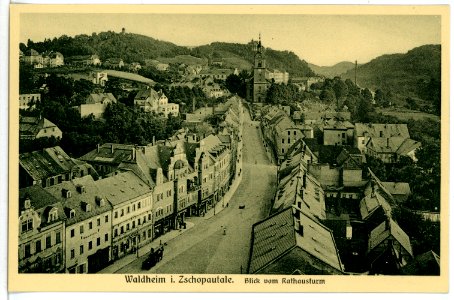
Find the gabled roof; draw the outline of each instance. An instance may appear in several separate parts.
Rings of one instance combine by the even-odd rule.
[[[41,130],[45,128],[49,128],[58,127],[53,123],[46,118],[30,117],[20,117],[19,129],[20,135],[31,135],[36,136],[39,132]]]
[[[440,275],[440,257],[434,251],[428,251],[424,253],[417,256],[410,262],[401,269],[402,273],[406,275]]]
[[[293,249],[298,248],[309,254],[309,255],[341,272],[343,271],[343,267],[339,257],[332,232],[327,227],[316,221],[307,214],[295,207],[290,207],[269,217],[253,225],[252,234],[252,241],[248,269],[248,273],[260,273],[260,270],[272,263],[279,263],[279,259]],[[300,224],[304,230],[299,231]],[[305,260],[304,255],[299,258]],[[295,214],[299,215],[298,218]]]
[[[369,124],[361,123],[355,123],[355,131],[357,136],[362,137],[360,136],[379,137],[395,137],[399,136],[405,138],[410,138],[408,129],[407,124],[375,124],[367,123]]]
[[[104,213],[110,211],[112,207],[108,201],[105,201],[104,206],[100,206],[100,202],[96,202],[96,198],[103,198],[103,193],[96,185],[91,175],[88,175],[83,177],[74,179],[70,181],[64,181],[59,184],[45,188],[45,190],[51,194],[56,198],[59,199],[63,207],[67,218],[67,225],[71,225]],[[65,198],[63,194],[63,190],[71,191],[71,197]],[[84,203],[90,204],[91,210],[87,212],[84,208]],[[70,210],[75,210],[75,217],[70,218]],[[85,190],[82,192],[78,191],[78,186],[83,186]]]
[[[114,206],[115,206],[128,201],[147,194],[147,193],[151,193],[151,189],[147,184],[131,171],[127,172],[119,173],[113,176],[98,180],[96,183],[97,186],[101,191],[106,199]]]
[[[370,252],[383,242],[389,238],[393,238],[406,250],[408,254],[413,255],[411,244],[408,236],[399,226],[396,222],[389,218],[383,222],[371,231],[369,238],[368,249],[368,253]]]
[[[405,182],[382,182],[383,186],[393,195],[408,195],[411,193],[411,189],[410,188],[409,183]]]
[[[106,103],[112,102],[116,103],[117,101],[115,97],[114,97],[112,93],[92,93],[87,97],[86,104],[90,104],[103,103],[108,102]]]
[[[110,143],[106,143],[98,148],[93,150],[78,159],[94,163],[100,163],[119,164],[124,161],[132,159],[132,153],[135,145],[129,145]]]
[[[386,215],[390,216],[391,218],[391,211],[392,213],[391,207],[384,197],[383,197],[378,193],[372,193],[374,194],[369,194],[364,197],[360,202],[360,210],[361,216],[363,220],[369,218],[375,211],[381,207],[382,207]]]
[[[422,144],[409,138],[400,137],[399,135],[394,137],[387,138],[385,137],[382,138],[378,137],[372,137],[369,141],[366,146],[367,147],[378,153],[394,153],[400,155],[405,155],[421,146]]]
[[[60,146],[54,146],[56,147],[46,148],[42,150],[19,154],[19,165],[36,181],[61,174],[64,174],[69,172],[82,163],[79,161],[70,157],[62,150]]]

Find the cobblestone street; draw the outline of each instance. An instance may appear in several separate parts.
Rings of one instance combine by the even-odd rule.
[[[267,216],[275,190],[276,174],[276,166],[269,162],[259,134],[259,129],[256,122],[251,121],[249,114],[245,112],[245,118],[243,134],[244,147],[243,160],[243,178],[236,192],[229,202],[229,206],[214,215],[207,217],[193,217],[187,220],[195,225],[175,238],[167,242],[163,260],[148,271],[141,270],[141,264],[145,257],[143,256],[117,271],[117,273],[139,273],[143,272],[158,273],[199,273],[203,274],[224,273],[237,274],[243,272],[247,266],[252,225]],[[244,205],[244,209],[240,209],[239,205]]]

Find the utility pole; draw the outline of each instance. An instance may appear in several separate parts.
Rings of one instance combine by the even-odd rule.
[[[357,86],[357,60],[355,60],[355,79],[354,77],[355,82],[355,86]]]

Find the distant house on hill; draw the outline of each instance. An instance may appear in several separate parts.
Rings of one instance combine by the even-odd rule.
[[[61,139],[62,137],[62,132],[56,125],[45,118],[35,117],[20,117],[19,127],[19,131],[20,139],[31,140],[46,137],[53,137]]]
[[[68,57],[67,60],[68,63],[73,65],[88,66],[99,66],[101,65],[101,61],[98,55],[97,54],[94,54],[90,55],[80,55]]]
[[[145,61],[145,65],[147,66],[151,66],[155,68],[159,71],[168,71],[169,67],[170,67],[169,64],[161,62],[157,60],[150,59],[146,59]]]
[[[273,81],[277,84],[278,84],[282,83],[287,84],[289,80],[289,73],[284,71],[283,73],[282,71],[275,69],[271,70],[267,70],[266,75],[267,79],[271,81],[275,80]]]
[[[63,66],[64,64],[64,56],[59,52],[55,52],[51,51],[45,58],[45,62],[44,64],[50,67],[56,67]],[[46,63],[47,62],[49,63]]]
[[[26,64],[34,65],[36,64],[40,64],[42,65],[44,61],[43,57],[40,53],[33,49],[31,49],[27,51],[26,52],[23,59]]]
[[[20,94],[19,97],[19,109],[30,109],[28,108],[33,107],[37,104],[36,103],[41,101],[41,94],[37,93],[35,94]]]
[[[158,114],[161,113],[166,117],[170,114],[176,117],[179,113],[179,105],[174,103],[169,103],[167,98],[165,94],[161,90],[158,92],[151,88],[147,88],[142,90],[138,92],[134,99],[134,104],[140,107],[143,111],[148,112],[154,112]]]
[[[99,93],[97,94],[90,94],[87,98],[85,103],[78,106],[78,110],[80,114],[81,118],[88,116],[92,114],[96,118],[102,117],[103,114],[108,104],[116,103],[117,101],[115,97],[114,97],[112,93]]]
[[[105,84],[108,80],[108,76],[107,72],[93,72],[91,73],[90,74],[90,78],[93,83],[97,85],[104,86],[105,86]]]
[[[398,162],[401,157],[410,157],[413,161],[417,161],[416,154],[416,150],[421,147],[421,143],[416,141],[409,138],[405,138],[400,136],[385,138],[376,137],[370,138],[366,145],[366,154],[382,161],[385,163],[394,163]]]
[[[394,137],[411,138],[408,129],[407,124],[375,124],[355,123],[354,138],[354,146],[361,150],[363,153],[366,149],[366,145],[371,138],[389,138]]]

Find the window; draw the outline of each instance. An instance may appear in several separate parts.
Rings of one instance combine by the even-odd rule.
[[[120,215],[121,217],[124,216],[124,209],[121,209],[121,214]]]
[[[285,143],[285,139],[283,137],[282,142],[283,143]]]
[[[135,221],[133,221],[132,224],[132,228],[135,228]]]
[[[295,129],[294,134],[296,137],[296,131]]]
[[[132,211],[135,211],[135,207],[136,209],[135,204],[133,204],[132,209]]]
[[[105,217],[105,222],[106,224],[109,220],[109,216],[107,214]]]
[[[28,244],[25,244],[24,249],[24,257],[26,258],[30,256],[31,256],[31,247],[30,243],[26,243]]]
[[[141,202],[138,202],[137,206],[139,210],[141,207]],[[162,199],[162,193],[161,195],[161,201]]]
[[[73,237],[75,236],[75,230],[73,229],[71,229],[70,236]]]
[[[118,211],[115,211],[114,216],[115,219],[118,218]]]
[[[109,238],[107,232],[105,235],[105,240],[104,238],[105,242],[107,242]]]
[[[99,217],[97,220],[97,226],[100,226],[101,224],[101,220]]]
[[[71,259],[74,259],[75,257],[75,250],[73,249],[71,249],[70,254]]]
[[[127,210],[127,212],[125,213],[129,214],[130,212],[130,207],[128,205]]]
[[[22,223],[22,232],[26,232],[32,230],[33,228],[33,220],[31,219],[29,219],[23,222]]]
[[[288,138],[288,144],[290,144],[291,140],[292,139]]]
[[[83,245],[80,245],[80,254],[82,255],[84,251],[84,249]]]
[[[114,229],[114,237],[117,237],[118,235],[118,229]]]
[[[91,230],[93,226],[92,222],[90,220],[89,225],[89,230]],[[84,231],[80,232],[83,233],[83,232]]]
[[[151,221],[152,215],[150,214],[152,213],[148,214],[148,220]]]
[[[39,241],[36,241],[35,246],[35,252],[37,252],[37,253],[42,251],[41,242],[41,240],[37,240]]]
[[[84,232],[84,225],[80,225],[80,234],[83,234]]]
[[[148,229],[148,238],[151,238],[151,229]]]
[[[100,240],[101,240],[99,236],[97,239],[97,246],[100,246],[100,242],[101,244]]]
[[[130,228],[130,224],[128,224],[130,223],[126,224],[126,230],[129,230]]]
[[[91,250],[92,248],[92,241],[89,241],[88,245],[88,249]]]
[[[49,248],[51,248],[52,245],[51,240],[51,236],[50,234],[46,236],[46,249]]]
[[[124,228],[125,227],[121,226],[120,231],[121,234],[125,233],[124,232]]]
[[[282,154],[284,154],[284,148],[281,149]]]
[[[79,265],[78,268],[78,273],[82,274],[85,273],[85,265],[83,264],[84,265]]]
[[[142,225],[141,224],[141,219],[139,217],[138,222],[138,226]]]

